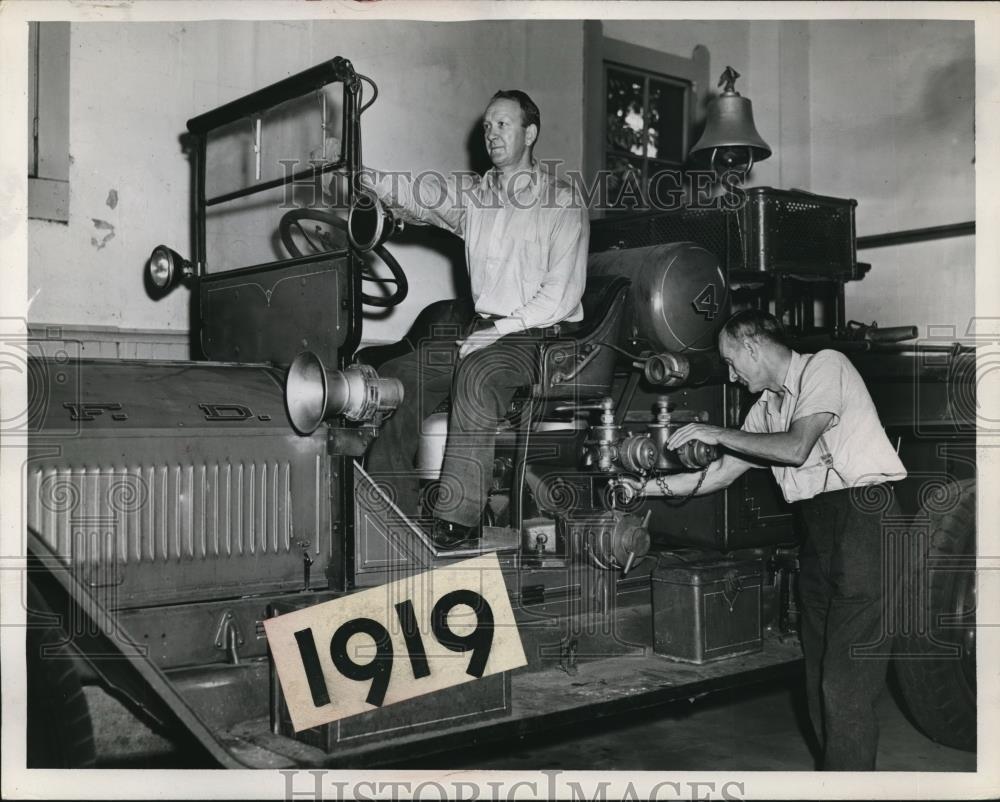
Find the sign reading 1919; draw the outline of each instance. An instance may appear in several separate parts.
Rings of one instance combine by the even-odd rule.
[[[496,554],[489,554],[265,620],[264,627],[295,732],[524,665],[526,661]]]

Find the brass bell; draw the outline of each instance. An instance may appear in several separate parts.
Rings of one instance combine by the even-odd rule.
[[[757,131],[753,119],[751,101],[737,93],[733,85],[740,74],[727,65],[718,83],[724,91],[709,104],[704,132],[698,142],[690,151],[692,157],[707,158],[712,170],[730,169],[749,174],[754,163],[768,158],[773,152]]]

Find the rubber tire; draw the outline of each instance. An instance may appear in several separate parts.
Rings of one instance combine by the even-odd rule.
[[[971,679],[963,668],[963,661],[975,659],[973,641],[971,653],[964,651],[971,644],[966,639],[963,643],[963,657],[959,659],[917,660],[899,660],[894,662],[895,671],[908,711],[921,730],[933,740],[947,746],[972,752],[976,751],[976,690],[974,669]],[[974,479],[960,482],[956,491],[960,496],[953,508],[943,514],[931,515],[931,533],[930,556],[973,556],[976,550],[976,489]],[[963,583],[975,582],[975,574],[968,571],[931,571],[930,576],[931,626],[939,613],[954,612],[964,593],[971,591],[974,606],[974,588],[963,588]],[[959,635],[954,627],[937,631],[936,639],[959,642]],[[974,638],[974,618],[971,634]]]
[[[27,731],[27,768],[87,768],[95,766],[96,754],[92,723],[87,702],[71,651],[65,643],[67,638],[61,626],[45,620],[52,612],[40,593],[29,583],[28,592],[28,621],[30,625],[26,633]]]

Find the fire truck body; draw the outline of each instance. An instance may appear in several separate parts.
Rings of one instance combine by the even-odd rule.
[[[95,758],[87,731],[42,733],[45,715],[64,715],[89,697],[91,716],[103,715],[111,697],[153,730],[199,745],[200,759],[231,767],[373,765],[706,693],[797,670],[794,523],[766,472],[755,470],[726,492],[686,501],[629,497],[618,477],[703,468],[718,456],[707,449],[667,452],[668,433],[692,419],[738,426],[748,400],[730,385],[714,353],[715,336],[741,273],[696,240],[634,243],[622,222],[595,223],[596,241],[614,244],[591,256],[583,331],[542,343],[537,367],[498,434],[494,481],[485,521],[484,547],[497,553],[529,665],[294,734],[261,625],[268,618],[441,566],[470,555],[441,552],[364,469],[365,451],[397,399],[376,374],[387,349],[360,350],[365,258],[336,229],[316,252],[211,273],[209,222],[214,208],[287,185],[345,173],[348,203],[360,162],[361,77],[340,57],[190,121],[196,159],[195,260],[190,265],[165,248],[157,265],[166,281],[186,278],[198,291],[200,341],[207,360],[177,362],[88,360],[50,354],[32,361],[32,397],[45,400],[34,409],[27,479],[27,528],[32,570],[29,651],[29,756],[37,765],[86,764]],[[891,437],[902,437],[910,471],[942,474],[941,489],[974,477],[974,432],[947,396],[974,379],[974,355],[960,349],[839,343],[828,329],[823,343],[855,352]],[[332,84],[343,86],[341,153],[296,176],[209,195],[206,162],[212,133]],[[36,654],[45,644],[72,662],[58,701],[39,691],[54,665]],[[456,310],[419,319],[408,339],[455,337]],[[443,432],[428,419],[421,476],[433,480]],[[287,368],[304,352],[311,354],[309,392],[286,390]],[[288,417],[301,405],[318,405],[326,419],[310,433],[295,431]],[[901,386],[918,388],[919,409],[899,403]],[[281,240],[303,220],[284,215]],[[918,517],[927,499],[915,499],[911,513]],[[406,294],[397,274],[395,301]]]

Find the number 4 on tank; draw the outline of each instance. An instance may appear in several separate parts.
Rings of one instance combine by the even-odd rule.
[[[711,321],[715,319],[719,311],[719,304],[717,300],[717,289],[715,284],[709,284],[693,299],[692,304],[696,312],[704,316],[706,320]]]

